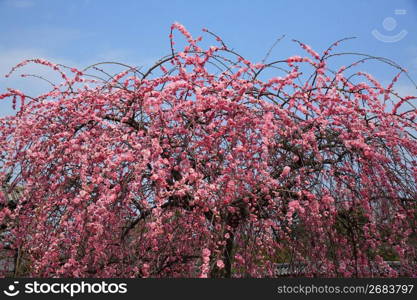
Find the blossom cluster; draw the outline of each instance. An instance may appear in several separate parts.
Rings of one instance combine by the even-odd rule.
[[[295,56],[281,62],[254,64],[229,49],[219,37],[205,30],[219,45],[204,49],[200,46],[201,38],[194,38],[181,24],[173,24],[170,37],[172,52],[143,74],[134,67],[108,79],[90,78],[88,69],[82,71],[38,59],[22,62],[12,72],[30,62],[45,65],[60,73],[64,81],[45,94],[33,97],[12,89],[0,96],[1,101],[15,101],[17,114],[0,119],[0,178],[4,187],[0,194],[0,247],[13,249],[19,253],[15,274],[22,276],[51,277],[274,277],[277,263],[305,264],[302,276],[370,277],[375,276],[417,276],[416,260],[417,170],[416,109],[403,109],[415,99],[395,93],[394,82],[386,88],[365,72],[348,73],[354,66],[345,66],[335,73],[327,67],[332,47],[321,54],[300,43],[307,57]],[[175,47],[174,30],[185,36],[187,45],[178,52]],[[261,74],[266,70],[282,70],[282,75],[263,80]],[[18,187],[22,192],[20,198],[13,202],[6,196]],[[400,261],[401,269],[393,269],[386,261]],[[312,76],[306,77],[301,70],[313,70]]]

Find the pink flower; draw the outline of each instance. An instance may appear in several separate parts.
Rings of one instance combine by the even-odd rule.
[[[305,209],[300,205],[299,201],[295,200],[291,201],[290,201],[288,205],[289,210],[288,213],[292,213],[296,210],[297,210],[301,213],[304,213]]]
[[[142,273],[144,277],[148,277],[149,275],[149,271],[150,267],[149,264],[145,263],[144,263],[142,267]]]
[[[412,234],[415,225],[416,207],[412,205],[417,177],[417,141],[412,135],[417,129],[414,96],[399,97],[395,85],[398,75],[386,89],[371,76],[353,71],[353,64],[333,74],[326,69],[328,52],[322,57],[307,45],[302,44],[309,57],[294,56],[281,62],[290,67],[283,77],[268,78],[272,73],[264,72],[254,80],[253,74],[270,65],[254,64],[242,57],[230,59],[220,38],[201,45],[182,25],[175,23],[170,39],[179,33],[186,37],[185,46],[178,49],[171,43],[174,57],[162,61],[143,75],[129,68],[105,82],[96,81],[79,71],[38,59],[26,61],[13,68],[12,72],[28,63],[40,64],[53,69],[66,80],[34,99],[15,89],[8,89],[6,94],[0,94],[1,101],[9,101],[19,109],[15,115],[0,119],[0,225],[7,227],[7,234],[0,242],[0,248],[9,243],[29,249],[27,274],[21,276],[52,277],[94,276],[99,278],[119,276],[192,277],[209,277],[212,270],[223,270],[228,266],[222,255],[226,245],[233,242],[233,277],[251,276],[256,277],[271,276],[276,260],[290,249],[297,250],[295,258],[310,271],[325,276],[367,276],[373,263],[388,276],[404,275],[384,272],[390,266],[381,258],[371,254],[380,252],[382,246],[393,250],[403,264],[417,260]],[[352,230],[361,242],[356,252],[347,232]],[[416,268],[401,268],[406,276],[417,277]],[[298,225],[304,225],[311,235],[304,239]],[[316,79],[306,80],[305,76],[313,67]],[[213,73],[211,63],[226,71]],[[361,220],[361,230],[354,230],[355,224],[356,219]],[[21,197],[12,207],[10,197]],[[331,258],[325,248],[334,245]]]
[[[292,200],[294,201],[290,201],[288,205],[289,208],[291,209],[295,209],[299,207],[300,205],[298,201],[296,200]]]
[[[237,254],[235,255],[235,259],[240,265],[241,263],[241,265],[245,263],[245,259],[239,254]]]
[[[292,169],[288,166],[285,166],[283,169],[283,170],[280,176],[282,178],[287,177],[291,170]]]
[[[216,264],[219,269],[223,269],[225,265],[224,266],[224,262],[221,260],[217,260]]]
[[[208,248],[204,248],[202,251],[203,258],[204,257],[209,257],[211,253],[211,252]]]
[[[322,199],[323,203],[329,205],[333,204],[334,202],[334,198],[329,195],[325,195]]]

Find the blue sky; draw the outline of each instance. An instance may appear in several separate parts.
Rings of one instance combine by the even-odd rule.
[[[148,65],[170,52],[168,37],[170,26],[175,21],[182,23],[194,35],[200,35],[202,28],[206,27],[220,35],[229,46],[253,61],[261,61],[275,39],[285,33],[286,37],[271,53],[271,59],[282,59],[291,55],[304,53],[290,39],[298,39],[321,51],[334,41],[344,37],[355,36],[359,38],[341,45],[339,50],[361,52],[392,59],[409,70],[411,77],[417,82],[417,0],[399,0],[395,1],[369,0],[335,1],[325,0],[307,1],[261,0],[253,1],[235,0],[211,1],[193,0],[141,1],[127,0],[121,1],[104,0],[0,0],[0,94],[8,87],[17,88],[34,95],[45,90],[45,86],[34,79],[21,79],[16,76],[7,80],[2,77],[13,65],[24,59],[40,57],[59,63],[82,68],[96,62],[111,60],[138,66]],[[395,73],[380,64],[371,64],[363,67],[384,83]],[[398,87],[403,93],[416,94],[415,88],[406,80],[402,80]],[[31,66],[24,71],[52,77],[48,70]],[[13,113],[8,102],[0,101],[0,116]],[[383,42],[384,38],[394,40],[396,36],[399,40],[395,42]],[[379,39],[372,34],[376,29]]]

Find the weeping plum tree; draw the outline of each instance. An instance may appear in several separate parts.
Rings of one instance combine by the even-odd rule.
[[[215,38],[218,45],[203,49],[200,38],[194,39],[181,24],[173,24],[170,37],[172,53],[143,73],[133,67],[108,78],[88,76],[92,69],[101,70],[97,64],[82,71],[39,59],[24,61],[11,71],[33,62],[50,67],[62,76],[64,82],[43,95],[32,97],[12,88],[0,98],[18,105],[16,115],[1,118],[0,144],[2,192],[0,196],[1,248],[16,251],[14,276],[58,277],[276,277],[276,265],[283,262],[303,267],[302,276],[416,276],[417,148],[414,98],[402,96],[395,92],[395,83],[403,70],[387,86],[383,86],[369,74],[355,71],[357,64],[376,58],[364,55],[355,63],[331,71],[329,59],[343,54],[334,52],[335,43],[320,55],[303,43],[297,42],[306,52],[306,57],[294,56],[282,61],[253,64],[226,46],[219,37],[207,30],[206,34]],[[176,50],[173,33],[179,31],[188,42],[182,50]],[[400,266],[394,269],[387,261],[398,261]],[[13,200],[8,196],[17,190],[20,196]],[[381,59],[381,63],[395,65],[391,61]]]

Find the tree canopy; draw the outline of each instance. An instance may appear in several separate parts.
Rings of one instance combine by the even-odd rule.
[[[320,53],[297,41],[307,54],[273,62],[252,63],[231,49],[215,33],[205,30],[207,35],[216,39],[217,46],[201,48],[201,38],[193,38],[181,24],[173,24],[170,34],[172,53],[144,72],[128,66],[125,72],[104,78],[88,75],[92,69],[101,70],[99,64],[80,70],[38,59],[23,61],[12,72],[28,63],[45,65],[59,72],[64,81],[45,94],[33,97],[13,89],[0,96],[1,101],[13,101],[17,106],[17,114],[0,119],[0,177],[3,187],[0,197],[0,248],[17,250],[15,276],[55,277],[275,277],[277,263],[304,264],[304,276],[331,276],[356,277],[416,275],[417,148],[414,98],[401,96],[395,90],[395,83],[404,70],[387,60],[380,59],[398,69],[398,74],[387,87],[368,74],[357,70],[359,63],[376,58],[362,54],[355,63],[332,70],[328,63],[333,57],[344,55],[333,51],[340,41]],[[180,32],[188,41],[183,49],[176,50],[173,38],[175,32]],[[390,267],[386,261],[401,261],[400,272]],[[18,199],[12,200],[6,196],[18,188],[20,192]]]

